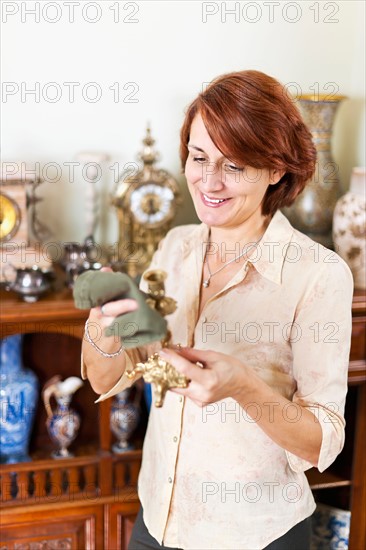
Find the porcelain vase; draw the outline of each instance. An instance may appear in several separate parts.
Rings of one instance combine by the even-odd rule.
[[[0,463],[10,463],[25,462],[31,460],[28,449],[38,398],[38,382],[35,374],[30,370],[24,367],[22,363],[22,351],[23,335],[17,334],[0,340],[0,379],[1,383],[0,390],[1,423],[0,436]]]
[[[285,208],[284,212],[294,227],[306,234],[315,241],[329,248],[333,247],[332,236],[332,224],[334,207],[341,193],[338,172],[338,166],[332,157],[331,146],[334,119],[339,106],[344,96],[304,96],[299,97],[298,106],[304,121],[312,133],[313,141],[317,151],[317,161],[315,173],[313,177],[291,207]]]
[[[333,230],[333,239],[336,251],[348,264],[352,272],[354,279],[354,285],[356,289],[366,289],[366,167],[359,167],[353,169],[351,177],[350,188],[348,192],[338,200],[334,211]]]
[[[76,437],[80,427],[80,417],[78,413],[69,407],[70,399],[57,398],[57,407],[54,413],[47,421],[46,425],[50,436],[53,441],[59,448],[51,453],[52,458],[67,458],[75,456],[68,449],[69,446]]]
[[[310,550],[347,550],[349,545],[349,538],[351,518],[351,512],[319,503],[315,511],[311,517],[312,525],[312,533]]]
[[[118,441],[112,446],[113,453],[121,453],[133,449],[133,445],[129,441],[129,439],[136,428],[138,424],[140,416],[140,410],[136,400],[133,402],[129,401],[130,389],[124,389],[115,396],[112,406],[110,419],[111,429]]]

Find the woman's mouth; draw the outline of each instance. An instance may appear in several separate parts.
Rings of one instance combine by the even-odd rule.
[[[216,208],[221,206],[231,199],[230,198],[226,199],[220,198],[211,198],[204,194],[205,193],[200,192],[201,198],[203,203],[207,206]]]

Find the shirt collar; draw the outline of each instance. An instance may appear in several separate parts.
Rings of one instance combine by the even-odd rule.
[[[193,231],[188,234],[183,240],[183,247],[184,257],[186,257],[194,251],[196,259],[198,266],[203,264],[204,257],[205,255],[206,245],[209,241],[209,228],[206,224],[202,223],[194,226]]]
[[[282,214],[280,210],[277,210],[270,222],[260,242],[256,248],[252,253],[248,261],[261,275],[277,284],[281,284],[282,278],[282,271],[288,247],[293,237],[294,230],[287,218]],[[193,231],[183,242],[185,256],[191,252],[195,251],[197,269],[202,268],[203,258],[204,260],[205,245],[209,240],[209,228],[206,224],[202,223],[196,226]]]
[[[293,237],[294,230],[287,218],[283,215],[281,211],[277,210],[270,222],[259,244],[257,249],[250,258],[249,261],[262,276],[278,284],[282,283],[282,274],[283,266],[286,256],[288,247]]]

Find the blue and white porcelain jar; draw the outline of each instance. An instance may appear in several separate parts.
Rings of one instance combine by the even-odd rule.
[[[22,349],[23,335],[17,334],[0,340],[0,412],[1,416],[0,443],[0,463],[11,463],[22,462],[31,460],[28,454],[29,441],[34,419],[37,404],[38,392],[38,384],[35,374],[22,366]]]

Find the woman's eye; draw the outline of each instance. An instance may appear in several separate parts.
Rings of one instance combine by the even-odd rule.
[[[236,165],[229,164],[225,164],[225,169],[230,172],[239,172],[243,170],[243,168],[235,166]]]
[[[204,157],[203,157],[193,157],[194,162],[202,163],[207,161],[206,160]]]

